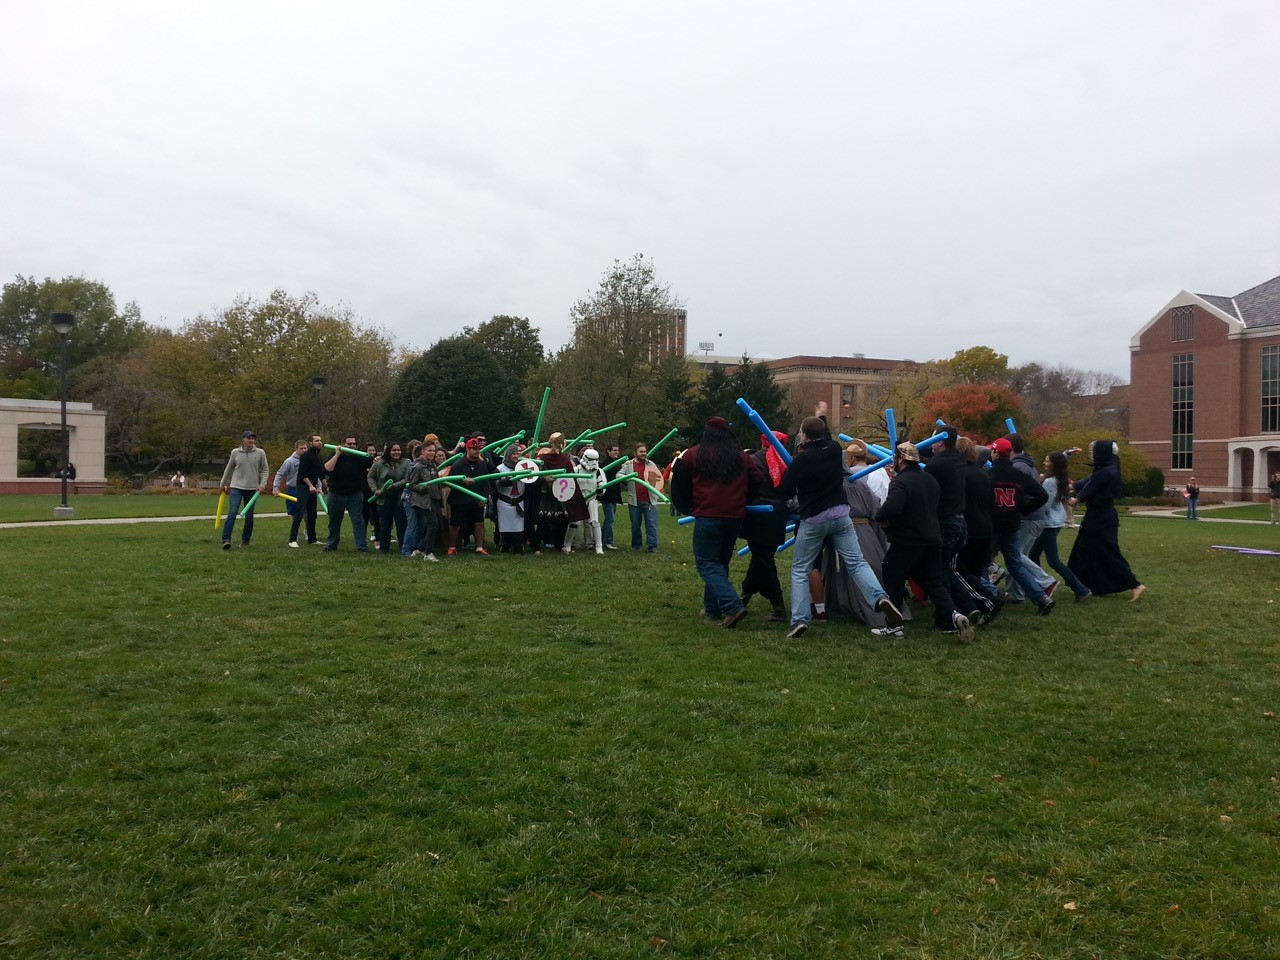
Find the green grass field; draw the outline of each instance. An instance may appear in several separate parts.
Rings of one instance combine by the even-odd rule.
[[[1063,605],[1047,620],[1014,608],[967,648],[915,627],[904,641],[874,641],[861,626],[830,622],[792,643],[757,610],[734,632],[704,622],[685,529],[663,515],[661,553],[455,559],[435,565],[378,556],[285,549],[285,520],[261,520],[252,550],[219,551],[209,522],[0,530],[1,831],[0,944],[4,957],[315,957],[1273,958],[1280,955],[1280,752],[1277,748],[1280,560],[1211,551],[1212,542],[1275,548],[1274,528],[1124,520],[1120,540],[1150,592],[1138,605],[1117,597]]]
[[[212,518],[217,501],[216,491],[212,493],[116,493],[73,497],[68,500],[76,512],[75,519],[110,519],[158,516],[189,516],[206,515]],[[61,502],[60,496],[26,494],[0,496],[0,523],[50,521],[54,519],[53,511]],[[274,498],[264,506],[264,512],[284,512],[284,501]]]

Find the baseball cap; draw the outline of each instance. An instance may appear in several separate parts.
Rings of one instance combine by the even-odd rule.
[[[995,440],[989,445],[991,451],[994,456],[1000,456],[1012,453],[1013,447],[1009,440],[1002,437]]]

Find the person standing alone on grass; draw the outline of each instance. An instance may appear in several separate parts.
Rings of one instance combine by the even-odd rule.
[[[231,451],[221,482],[221,492],[228,495],[227,514],[222,533],[222,548],[229,551],[234,527],[239,511],[255,494],[267,491],[270,475],[265,451],[256,447],[256,433],[251,430],[244,430],[241,445]],[[241,547],[248,547],[251,541],[254,523],[254,511],[251,506],[246,514],[241,536]]]
[[[1270,508],[1270,523],[1274,525],[1280,525],[1280,471],[1272,474],[1268,484],[1269,488]]]
[[[884,614],[888,627],[902,627],[903,619],[899,610],[892,602],[862,555],[849,513],[849,505],[844,493],[843,453],[841,447],[831,439],[826,422],[817,415],[805,419],[801,425],[802,443],[778,486],[777,498],[785,502],[794,496],[798,498],[800,520],[796,528],[791,577],[791,626],[787,633],[789,639],[799,638],[806,632],[811,617],[809,598],[809,572],[824,542],[830,538],[852,578],[870,606]]]
[[[729,580],[729,567],[748,501],[757,495],[762,485],[761,472],[755,463],[740,449],[727,421],[719,416],[706,420],[701,442],[685,451],[672,465],[672,503],[680,512],[694,516],[693,553],[698,573],[704,583],[704,615],[728,629],[735,627],[746,615],[746,607]]]
[[[1198,515],[1197,510],[1200,491],[1196,478],[1192,475],[1186,485],[1184,495],[1186,499],[1186,518],[1189,520],[1198,520]]]

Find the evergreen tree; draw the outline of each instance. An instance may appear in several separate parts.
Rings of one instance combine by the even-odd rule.
[[[434,431],[448,447],[460,436],[479,430],[485,431],[490,439],[497,439],[533,425],[519,384],[504,371],[489,351],[467,338],[455,337],[438,342],[404,369],[394,385],[382,419],[383,437],[405,441]]]

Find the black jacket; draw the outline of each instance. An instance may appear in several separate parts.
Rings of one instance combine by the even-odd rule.
[[[875,519],[884,526],[887,539],[892,544],[927,546],[942,544],[938,514],[939,484],[930,474],[908,463],[900,473],[891,481],[886,499]]]
[[[1008,461],[996,460],[989,473],[993,495],[992,523],[994,535],[998,536],[1016,530],[1021,524],[1021,517],[1033,512],[1046,503],[1048,496],[1038,481],[1030,478]]]
[[[810,518],[839,505],[848,506],[843,489],[844,478],[842,449],[829,436],[807,442],[796,454],[777,489],[777,497],[785,501],[794,496],[798,498],[800,518]]]
[[[954,449],[948,450],[944,448],[937,451],[925,467],[925,472],[937,481],[940,489],[938,512],[939,519],[945,519],[963,514],[965,509],[965,470],[966,462],[962,454]]]

